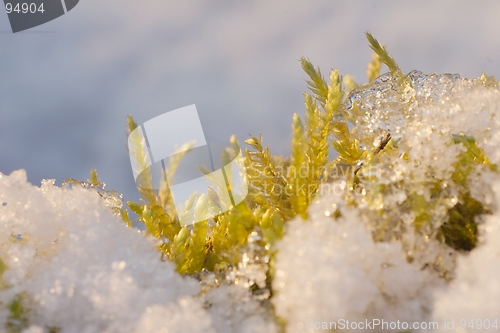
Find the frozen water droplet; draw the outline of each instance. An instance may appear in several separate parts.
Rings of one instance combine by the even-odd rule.
[[[353,89],[348,95],[346,99],[345,108],[346,106],[347,111],[349,111],[353,108],[354,104],[358,99],[358,94],[360,90],[361,92],[361,88],[355,88],[357,89]]]
[[[77,180],[72,178],[68,178],[63,181],[61,185],[61,188],[64,188],[71,189],[76,186],[83,187],[83,182]]]
[[[62,182],[61,187],[64,188],[71,189],[75,187],[83,187],[81,188],[96,190],[99,195],[103,198],[106,205],[111,208],[115,216],[120,216],[120,211],[123,206],[123,195],[117,191],[111,190],[105,190],[106,183],[100,183],[94,184],[86,182],[79,181],[72,178],[68,178]]]
[[[392,77],[391,73],[389,72],[387,73],[385,73],[376,78],[372,83],[373,84],[381,84],[389,82]]]
[[[412,71],[408,73],[407,77],[410,78],[411,81],[413,85],[419,80],[425,78],[425,77],[424,73],[418,70],[412,70]]]

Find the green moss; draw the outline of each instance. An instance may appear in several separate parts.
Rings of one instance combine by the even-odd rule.
[[[3,274],[6,270],[7,269],[7,265],[5,264],[1,258],[0,259],[0,290],[4,288],[4,283],[2,279]]]
[[[443,224],[440,229],[446,243],[451,247],[457,250],[471,251],[476,246],[477,242],[478,231],[477,224],[475,220],[476,217],[485,213],[486,211],[481,203],[471,197],[468,192],[461,196],[461,202],[457,203],[453,208],[448,211],[448,221]]]
[[[357,139],[356,118],[360,116],[359,109],[355,103],[348,113],[345,106],[345,92],[359,88],[353,77],[347,76],[343,79],[337,70],[331,70],[328,83],[318,68],[305,58],[301,58],[302,68],[309,78],[307,83],[311,92],[304,95],[305,116],[303,121],[298,114],[293,115],[292,128],[291,157],[284,158],[273,155],[269,147],[264,145],[262,136],[252,136],[244,142],[250,147],[244,151],[249,189],[249,194],[243,202],[210,221],[204,221],[189,227],[180,227],[168,186],[159,191],[151,190],[151,175],[145,172],[138,184],[138,189],[143,198],[139,203],[128,201],[128,208],[138,215],[137,220],[144,224],[148,233],[164,241],[158,248],[165,256],[177,264],[178,271],[185,274],[194,274],[202,270],[219,271],[239,262],[241,253],[245,248],[248,237],[254,230],[263,237],[263,247],[271,257],[276,250],[274,244],[282,235],[286,222],[298,215],[306,220],[308,208],[323,183],[329,181],[333,170],[350,170],[345,174],[350,192],[346,196],[346,203],[353,205],[359,205],[353,193],[359,188],[362,171],[386,162],[386,157],[397,154],[408,162],[408,154],[399,150],[389,133],[376,148],[365,148]],[[471,250],[477,242],[477,231],[476,216],[487,213],[484,207],[470,196],[466,186],[467,177],[473,166],[479,164],[488,166],[492,171],[497,171],[472,138],[453,135],[453,143],[465,145],[468,150],[459,157],[452,180],[462,188],[458,203],[449,209],[447,222],[440,228],[437,237],[453,248],[461,250]],[[411,87],[411,82],[387,51],[368,31],[366,37],[374,53],[366,71],[368,83],[372,83],[379,74],[383,63],[387,66],[397,86],[396,90],[402,94]],[[413,224],[417,231],[428,228],[431,218],[429,211],[443,203],[436,201],[427,202],[423,195],[413,195],[402,204],[402,209],[414,212],[415,217]],[[389,190],[384,185],[378,183],[377,177],[365,177],[363,181],[371,183],[371,194],[363,199],[368,203],[374,203]],[[131,154],[135,157],[137,165],[142,165],[146,159],[147,146],[140,138],[131,137]],[[374,238],[380,241],[390,239],[393,225],[382,221],[374,233]],[[442,190],[441,181],[422,185],[430,189],[432,198],[437,198]],[[481,86],[498,87],[498,81],[483,74],[477,81]],[[130,115],[127,119],[129,134],[138,126]],[[132,224],[127,210],[122,210],[122,217],[128,225]],[[174,162],[166,174],[173,174],[178,164]],[[338,153],[334,159],[329,155],[330,146]],[[207,198],[207,204],[215,204],[212,198]],[[230,142],[239,146],[233,136]],[[334,216],[340,216],[340,212],[335,212]]]
[[[6,325],[7,333],[20,333],[23,329],[27,328],[29,324],[28,319],[28,314],[23,304],[23,297],[20,293],[14,297],[8,305],[9,314]]]

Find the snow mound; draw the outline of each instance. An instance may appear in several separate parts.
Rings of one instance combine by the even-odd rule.
[[[197,303],[195,299],[186,300],[179,297],[195,296],[199,291],[198,281],[181,277],[171,262],[162,262],[152,239],[147,240],[137,231],[129,228],[121,221],[113,216],[111,210],[105,206],[97,192],[75,187],[71,190],[55,187],[52,181],[44,181],[40,189],[27,183],[25,171],[14,171],[10,176],[0,175],[0,239],[1,259],[8,268],[2,276],[3,284],[8,287],[0,291],[0,302],[5,306],[20,294],[29,313],[29,322],[45,329],[52,327],[62,328],[61,332],[89,333],[102,332],[131,332],[137,324],[142,327],[148,323],[159,323],[152,320],[160,307],[169,307],[169,316],[176,320],[162,322],[157,328],[168,328],[180,332],[184,326],[190,325],[194,332],[203,332],[210,321],[203,325],[195,312],[196,306],[192,304],[187,311],[181,302]],[[0,316],[0,328],[6,325],[8,313],[4,309]],[[192,322],[198,323],[198,331]]]
[[[158,332],[242,333],[260,331],[275,332],[274,324],[259,309],[259,304],[249,297],[245,300],[235,286],[210,290],[206,297],[201,293],[200,282],[193,277],[183,277],[176,272],[174,264],[169,261],[162,262],[160,253],[156,248],[157,240],[144,235],[135,229],[128,228],[124,222],[117,218],[97,191],[76,186],[71,189],[55,187],[53,181],[43,181],[40,188],[27,183],[25,171],[19,170],[8,176],[0,174],[0,274],[0,315],[0,328],[9,327],[25,333],[73,333],[135,332],[139,333]],[[24,309],[22,316],[14,317],[8,307],[18,300]],[[211,305],[207,311],[207,299]],[[233,323],[225,323],[229,317]]]
[[[436,287],[445,285],[445,281],[430,272],[414,264],[408,263],[400,243],[396,242],[374,242],[368,222],[353,208],[342,208],[342,216],[335,221],[327,212],[337,209],[335,194],[325,195],[309,208],[310,220],[308,224],[298,218],[288,225],[287,234],[280,243],[273,286],[276,293],[274,300],[277,315],[287,320],[287,333],[313,332],[315,323],[326,323],[335,322],[339,324],[344,320],[359,322],[376,319],[384,320],[388,322],[405,321],[410,323],[424,320],[430,318],[433,291]],[[366,332],[364,328],[348,332]]]

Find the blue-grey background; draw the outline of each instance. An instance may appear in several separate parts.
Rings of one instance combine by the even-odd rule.
[[[287,0],[232,2],[224,1],[116,0],[82,0],[71,12],[53,21],[23,33],[11,34],[6,12],[0,12],[0,172],[7,174],[17,169],[26,168],[30,182],[39,185],[42,178],[55,178],[58,184],[67,177],[87,180],[90,169],[95,167],[108,188],[123,192],[126,199],[137,199],[126,144],[126,114],[132,114],[140,124],[169,110],[196,103],[208,141],[225,141],[234,133],[241,142],[250,134],[262,134],[274,154],[288,154],[292,113],[303,113],[302,94],[307,88],[298,58],[305,55],[327,75],[332,67],[353,75],[362,83],[365,79],[366,64],[371,55],[363,32],[369,30],[384,44],[406,72],[417,69],[427,72],[457,72],[468,77],[477,77],[483,72],[500,77],[500,1],[391,1]]]

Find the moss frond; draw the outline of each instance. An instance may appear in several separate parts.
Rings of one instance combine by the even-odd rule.
[[[245,154],[247,163],[247,173],[250,186],[249,193],[256,202],[267,209],[272,207],[278,210],[287,219],[294,215],[285,190],[288,186],[285,176],[285,166],[272,156],[268,147],[264,148],[262,144],[262,134],[259,139],[253,136],[244,142],[252,147],[256,151],[245,150]]]
[[[365,34],[368,40],[370,47],[378,56],[381,62],[385,64],[393,75],[402,75],[402,72],[395,60],[391,57],[389,55],[385,48],[379,43],[377,39],[375,39],[371,33],[367,31]]]
[[[89,183],[92,185],[96,186],[102,183],[99,180],[98,175],[96,169],[92,168],[94,169],[91,169]]]
[[[164,207],[166,214],[174,218],[176,214],[176,210],[173,202],[173,198],[170,189],[168,185],[171,181],[175,174],[182,160],[189,150],[194,147],[194,142],[190,142],[183,145],[177,149],[176,149],[174,154],[169,158],[169,162],[166,168],[167,183],[161,185],[158,191],[159,202],[162,207]]]
[[[291,204],[295,212],[303,217],[304,219],[307,218],[307,214],[306,210],[309,202],[308,196],[309,192],[307,180],[309,171],[307,169],[308,163],[305,151],[307,147],[306,139],[303,125],[298,114],[295,113],[293,117],[292,133],[292,141],[291,164],[288,170],[288,181],[290,192],[290,198]]]
[[[313,66],[309,60],[303,57],[301,59],[302,68],[310,78],[312,80],[307,82],[311,90],[321,104],[324,105],[328,97],[328,86],[325,81],[319,69]]]
[[[338,161],[352,166],[357,165],[358,163],[365,155],[366,150],[360,148],[359,142],[355,139],[351,137],[347,137],[336,141],[332,139],[331,143],[333,147],[338,153]]]
[[[196,223],[192,226],[186,226],[182,227],[178,234],[174,237],[172,249],[171,248],[172,259],[177,263],[177,271],[183,274],[191,274],[199,272],[203,267],[205,263],[207,234],[208,230],[208,221],[204,221]]]
[[[368,83],[372,83],[380,74],[381,67],[382,63],[379,56],[375,53],[373,54],[372,55],[372,59],[368,64],[368,66],[366,72]]]
[[[149,157],[145,139],[139,131],[134,131],[139,127],[130,114],[127,118],[129,145],[128,144],[129,153],[136,168],[136,172],[140,174],[136,181],[138,184],[138,190],[146,201],[152,203],[156,203],[156,194],[153,189],[152,176],[148,168]]]
[[[344,93],[342,86],[342,78],[339,74],[338,70],[333,70],[330,75],[330,84],[328,88],[327,102],[326,102],[324,107],[325,115],[327,119],[326,119],[329,123],[334,119],[332,119],[335,115],[343,101]]]
[[[348,93],[355,89],[359,87],[359,86],[356,82],[355,78],[353,76],[349,75],[345,75],[343,81],[343,83],[345,87],[345,91]]]

